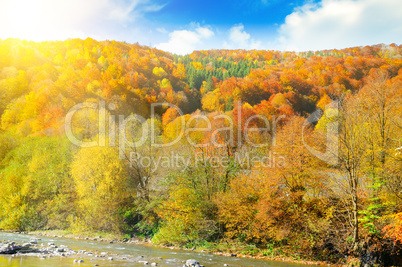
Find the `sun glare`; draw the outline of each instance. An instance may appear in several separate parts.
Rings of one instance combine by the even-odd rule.
[[[72,37],[77,37],[75,33],[68,30],[69,21],[63,15],[63,7],[60,2],[43,0],[41,1],[18,0],[16,1],[10,1],[0,2],[3,3],[1,9],[3,9],[4,14],[0,20],[3,26],[0,32],[0,38],[3,39],[10,37],[36,41],[53,40],[60,40]]]

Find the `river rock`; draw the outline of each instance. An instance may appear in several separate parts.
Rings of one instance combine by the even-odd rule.
[[[193,259],[190,259],[186,261],[185,266],[188,267],[200,267],[200,265],[198,261]]]
[[[0,254],[16,254],[20,249],[20,247],[13,242],[13,243],[6,244],[0,245]]]
[[[21,246],[24,248],[28,248],[32,246],[32,244],[30,243],[25,243]]]

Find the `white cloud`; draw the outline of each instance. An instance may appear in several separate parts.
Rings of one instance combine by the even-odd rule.
[[[229,42],[225,41],[224,40],[223,46],[224,48],[229,49],[257,49],[261,48],[261,42],[255,40],[251,38],[250,34],[245,31],[243,26],[244,25],[240,24],[232,27],[229,31]]]
[[[213,36],[214,34],[214,32],[209,29],[205,27],[198,27],[196,30],[196,31],[201,38],[202,39],[207,39]]]
[[[0,0],[0,38],[7,38],[12,37],[38,41],[45,40],[61,40],[69,38],[85,38],[89,36],[94,38],[107,39],[116,38],[123,29],[128,29],[128,24],[138,21],[146,12],[154,12],[160,10],[165,5],[158,5],[148,0],[60,0]]]
[[[177,30],[169,33],[169,42],[161,43],[156,46],[159,49],[181,55],[188,54],[192,52],[197,49],[199,49],[204,45],[204,41],[209,39],[215,35],[213,31],[206,27],[201,27],[199,26],[193,30]]]
[[[162,34],[168,34],[168,32],[165,28],[161,27],[157,27],[159,28],[156,28],[156,31]]]
[[[285,22],[279,29],[279,41],[281,45],[281,49],[302,51],[307,50],[315,50],[339,48],[344,48],[354,46],[378,44],[379,43],[402,43],[402,1],[398,0],[323,0],[318,4],[307,4],[297,9],[291,14],[287,16]]]

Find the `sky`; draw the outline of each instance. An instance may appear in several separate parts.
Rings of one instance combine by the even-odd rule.
[[[182,55],[190,53],[195,50],[218,49],[252,49],[302,51],[330,49],[340,49],[349,47],[379,44],[402,43],[402,0],[298,0],[294,1],[278,0],[124,0],[0,0],[0,39],[17,38],[36,41],[55,40],[65,40],[69,38],[85,38],[90,37],[99,41],[108,40],[124,41],[130,43],[138,43]]]

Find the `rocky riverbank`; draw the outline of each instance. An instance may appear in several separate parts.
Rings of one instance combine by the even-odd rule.
[[[220,256],[233,257],[237,257],[255,259],[267,260],[291,263],[313,265],[323,265],[327,266],[332,265],[327,262],[317,261],[298,260],[282,255],[281,256],[269,257],[261,255],[250,255],[244,252],[239,249],[223,250],[210,250],[202,248],[192,247],[194,248],[186,248],[174,246],[167,246],[159,245],[152,243],[151,239],[147,238],[142,238],[134,236],[130,238],[126,238],[119,236],[104,233],[106,234],[101,235],[93,233],[80,234],[80,235],[69,233],[71,232],[59,231],[36,231],[34,232],[25,232],[25,234],[36,236],[40,236],[56,238],[58,237],[63,238],[70,238],[80,240],[89,240],[93,241],[110,243],[133,244],[164,248],[182,250],[212,254]],[[340,265],[335,265],[331,264],[334,266],[342,266]]]
[[[32,239],[65,238],[79,240],[83,240],[91,242],[95,241],[101,244],[123,244],[121,245],[131,244],[151,247],[160,248],[165,248],[173,250],[181,250],[188,251],[192,253],[201,253],[234,258],[243,258],[263,260],[284,262],[289,263],[315,265],[324,265],[328,266],[329,264],[325,262],[299,260],[284,256],[269,257],[262,255],[250,255],[241,250],[241,248],[234,247],[222,248],[218,243],[215,249],[213,246],[208,248],[204,247],[197,247],[187,248],[172,246],[163,246],[154,244],[149,238],[145,238],[135,237],[127,238],[123,236],[114,235],[106,233],[86,233],[76,234],[66,231],[56,230],[52,231],[46,230],[48,231],[22,232],[11,232],[14,234],[21,234],[30,235]],[[142,258],[134,259],[134,261],[143,261],[149,264],[154,262],[158,263],[159,258],[148,258],[146,259]],[[120,257],[117,255],[109,255],[116,260],[123,258],[123,262],[128,260],[134,257]],[[90,253],[96,255],[97,251],[87,251]],[[186,263],[182,260],[181,265],[175,265],[177,266],[181,266]],[[86,258],[87,254],[78,255]],[[66,255],[63,257],[71,257],[74,255]],[[107,260],[107,258],[101,258],[103,260]],[[101,259],[98,257],[94,257],[92,258]],[[48,244],[44,244],[45,247]]]
[[[94,260],[101,261],[99,260],[108,261],[120,261],[136,263],[153,266],[162,265],[170,260],[166,260],[161,257],[134,256],[120,255],[107,252],[97,251],[87,251],[82,249],[76,250],[70,248],[64,245],[60,245],[54,242],[43,243],[40,238],[32,237],[29,243],[19,244],[10,240],[0,242],[0,254],[11,255],[12,257],[21,256],[33,256],[42,259],[57,257],[62,257],[71,258],[72,263],[76,263],[93,262]],[[190,259],[179,264],[183,264],[183,267],[205,267],[196,260]],[[94,264],[94,266],[101,266],[98,264]]]

